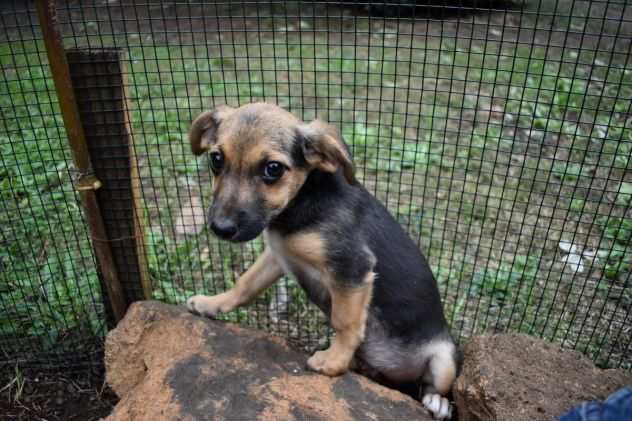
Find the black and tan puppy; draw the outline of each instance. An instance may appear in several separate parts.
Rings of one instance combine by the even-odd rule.
[[[447,326],[435,280],[426,261],[414,243],[381,203],[356,181],[351,156],[339,132],[333,127],[319,120],[306,124],[274,104],[257,103],[235,108],[223,106],[201,114],[193,122],[189,133],[193,154],[208,152],[214,179],[214,199],[208,213],[210,228],[221,238],[232,241],[250,241],[263,232],[266,248],[254,264],[238,279],[233,289],[215,296],[193,296],[186,302],[190,310],[211,317],[220,312],[228,312],[249,302],[285,274],[294,276],[314,303],[328,316],[336,334],[329,349],[316,352],[307,362],[310,368],[330,376],[340,375],[349,369],[353,361],[393,383],[422,383],[422,402],[437,418],[449,418],[451,406],[444,396],[450,389],[457,373],[457,351]]]

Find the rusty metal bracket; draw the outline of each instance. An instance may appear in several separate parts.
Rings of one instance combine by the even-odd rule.
[[[97,190],[102,186],[102,182],[93,174],[79,174],[79,177],[75,180],[74,186],[77,191]]]

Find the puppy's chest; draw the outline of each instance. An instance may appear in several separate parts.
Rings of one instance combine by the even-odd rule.
[[[264,240],[287,275],[295,278],[315,304],[322,308],[328,306],[329,295],[328,288],[330,282],[329,271],[325,251],[325,243],[318,233],[301,233],[288,236],[283,236],[273,231],[264,231]]]
[[[270,248],[287,275],[293,275],[298,278],[310,277],[311,278],[322,278],[327,271],[327,266],[323,241],[317,233],[301,233],[288,236],[283,236],[273,231],[264,231],[264,239],[266,243]]]

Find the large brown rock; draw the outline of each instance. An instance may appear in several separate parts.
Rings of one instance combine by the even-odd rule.
[[[132,305],[125,317],[107,337],[105,355],[107,382],[121,399],[108,420],[237,420],[311,420],[398,419],[431,420],[420,403],[400,393],[383,387],[353,373],[333,379],[304,370],[307,356],[289,348],[283,340],[266,334],[191,315],[184,308],[153,302],[140,302]]]
[[[632,374],[622,370],[602,370],[595,367],[592,362],[578,352],[522,334],[494,334],[474,337],[464,348],[464,365],[453,389],[460,421],[483,420],[515,421],[552,420],[562,415],[582,401],[604,399],[612,392],[632,382]]]

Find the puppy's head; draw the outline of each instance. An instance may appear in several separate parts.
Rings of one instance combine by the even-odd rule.
[[[194,155],[208,153],[210,166],[214,176],[213,202],[208,212],[208,221],[211,228],[219,237],[233,241],[248,241],[258,236],[272,219],[283,211],[299,191],[310,172],[316,169],[331,173],[340,171],[349,183],[355,183],[353,163],[349,152],[339,132],[333,127],[319,120],[308,123],[304,123],[291,114],[273,104],[255,103],[236,108],[222,106],[200,114],[193,122],[188,135]]]

